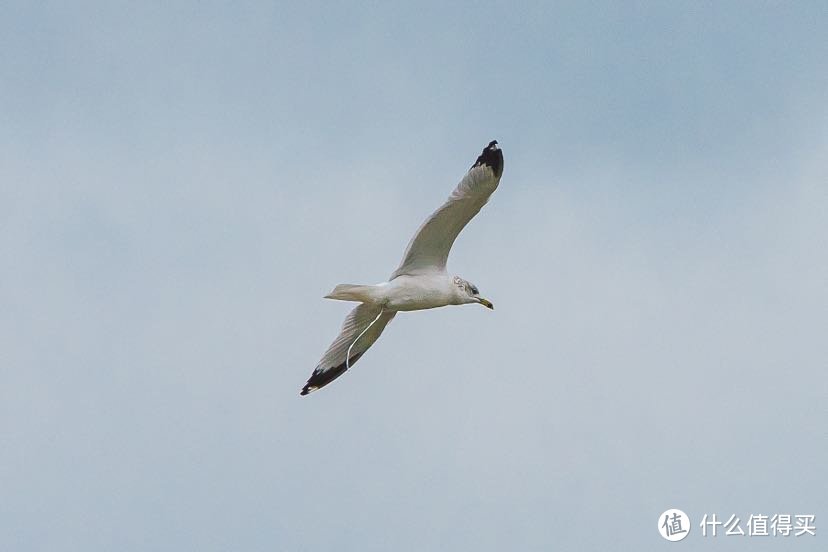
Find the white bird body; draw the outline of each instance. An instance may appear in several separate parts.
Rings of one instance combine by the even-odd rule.
[[[389,281],[374,285],[339,284],[325,298],[361,302],[346,318],[339,335],[325,353],[300,394],[306,395],[328,384],[350,368],[379,337],[385,327],[399,311],[425,310],[444,306],[478,303],[492,309],[493,305],[479,295],[477,288],[469,282],[457,276],[450,276],[446,270],[446,262],[451,248],[456,238],[469,221],[478,213],[498,186],[503,168],[503,156],[495,141],[491,141],[445,203],[426,220],[409,243],[400,266],[393,273]]]
[[[415,276],[401,275],[380,287],[385,298],[387,308],[396,311],[409,311],[430,309],[448,305],[462,304],[459,289],[454,283],[453,278],[444,272]]]
[[[387,310],[396,311],[409,311],[430,309],[450,305],[456,305],[473,302],[466,293],[462,293],[455,283],[455,279],[443,271],[417,276],[400,275],[392,280],[374,285],[360,285],[340,284],[325,298],[349,301],[355,301],[378,305]]]

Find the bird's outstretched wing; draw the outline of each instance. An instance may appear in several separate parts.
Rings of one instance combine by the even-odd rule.
[[[391,280],[401,275],[415,275],[445,271],[447,259],[451,248],[459,233],[487,202],[490,196],[498,186],[503,169],[503,155],[496,141],[491,141],[445,203],[426,220],[409,243],[400,266],[391,276]]]
[[[346,371],[346,353],[354,341],[370,324],[371,326],[359,339],[351,349],[348,363],[351,367],[373,344],[380,336],[386,326],[396,315],[395,311],[382,310],[382,306],[363,303],[352,310],[348,315],[343,323],[340,333],[324,354],[308,381],[301,391],[301,395],[306,395],[326,385],[341,375]]]

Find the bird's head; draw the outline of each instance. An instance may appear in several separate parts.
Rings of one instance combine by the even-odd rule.
[[[459,304],[478,303],[490,309],[494,308],[492,303],[479,295],[478,288],[473,284],[456,275],[454,278],[454,283],[458,291]]]

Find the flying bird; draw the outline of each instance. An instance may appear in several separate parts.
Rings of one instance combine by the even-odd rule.
[[[398,312],[430,309],[444,306],[477,303],[493,310],[493,304],[481,296],[477,287],[461,277],[448,274],[446,270],[447,259],[454,241],[465,226],[481,209],[498,186],[503,170],[503,154],[496,141],[492,141],[486,147],[443,205],[436,210],[420,227],[408,245],[400,265],[386,282],[374,285],[339,284],[324,298],[361,303],[348,314],[337,337],[327,350],[301,391],[303,396],[324,387],[348,370],[377,340],[385,328]]]

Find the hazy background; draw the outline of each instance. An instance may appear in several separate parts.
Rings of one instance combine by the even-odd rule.
[[[530,3],[295,4],[14,2],[4,4],[0,36],[0,550],[217,550],[664,550],[825,550],[828,517],[828,8],[824,2],[640,4]],[[396,268],[408,239],[492,139],[500,140],[506,162],[501,187],[456,243],[449,269],[475,283],[497,306],[493,312],[474,306],[399,315],[356,368],[319,393],[301,399],[298,393],[350,307],[321,299],[337,282],[381,282]],[[816,515],[817,537],[702,537],[697,523],[704,513],[727,517],[782,513]],[[659,512],[680,507],[694,519],[691,535],[679,545],[662,540],[656,530]]]

